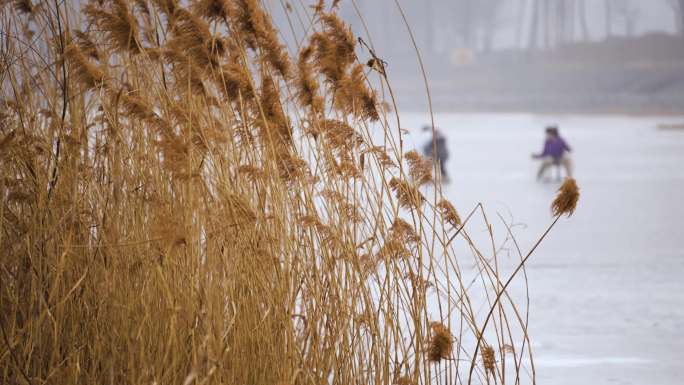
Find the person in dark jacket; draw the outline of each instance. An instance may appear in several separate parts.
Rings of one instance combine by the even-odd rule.
[[[541,153],[532,155],[534,159],[541,159],[541,164],[537,174],[537,178],[538,180],[542,178],[550,166],[554,165],[558,167],[563,166],[566,171],[566,176],[571,177],[572,175],[572,163],[568,153],[572,151],[567,143],[559,134],[558,128],[555,126],[550,126],[545,129],[546,137],[543,150]]]
[[[447,183],[450,181],[446,169],[446,163],[449,156],[446,139],[442,133],[436,128],[433,132],[433,138],[427,141],[423,147],[423,151],[424,155],[437,161],[439,165],[443,181]],[[424,132],[433,130],[431,126],[426,125],[422,128]]]

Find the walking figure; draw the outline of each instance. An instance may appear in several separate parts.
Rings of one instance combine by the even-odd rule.
[[[567,177],[572,177],[572,162],[569,156],[571,149],[563,138],[559,134],[558,128],[555,126],[550,126],[545,129],[546,137],[542,153],[531,155],[535,159],[540,159],[541,163],[537,175],[537,180],[539,180],[543,177],[550,166],[556,166],[558,173],[558,180],[560,180],[560,168],[562,165],[566,172]]]
[[[442,181],[449,184],[449,177],[446,170],[446,164],[449,154],[447,147],[446,139],[442,133],[436,128],[433,132],[433,137],[424,144],[423,151],[424,155],[433,159],[438,162],[442,177]],[[431,126],[425,125],[422,129],[424,132],[433,130]]]

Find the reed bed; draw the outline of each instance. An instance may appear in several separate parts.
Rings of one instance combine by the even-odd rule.
[[[525,279],[514,280],[530,254],[519,252],[515,270],[499,268],[498,247],[484,253],[468,236],[467,227],[476,218],[492,229],[480,205],[463,218],[441,194],[433,162],[403,148],[398,115],[384,107],[393,104],[384,62],[336,15],[336,3],[284,4],[308,28],[295,47],[285,45],[267,7],[258,0],[205,0],[189,3],[172,0],[126,0],[74,2],[20,0],[2,3],[0,139],[0,382],[11,384],[397,384],[534,383],[534,369],[528,329],[527,303],[508,292],[511,282],[525,288]],[[577,188],[572,184],[553,205],[555,220],[575,209]],[[457,242],[469,253],[456,253]],[[510,230],[505,242],[514,242]]]

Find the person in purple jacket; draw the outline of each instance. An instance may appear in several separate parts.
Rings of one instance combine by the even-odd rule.
[[[543,150],[540,154],[534,154],[531,156],[535,159],[541,159],[541,164],[537,174],[537,179],[540,180],[544,175],[546,171],[550,166],[554,165],[558,167],[562,165],[565,169],[567,178],[572,176],[572,162],[568,154],[571,150],[571,149],[566,142],[559,134],[558,128],[555,126],[550,126],[545,129],[546,137]]]

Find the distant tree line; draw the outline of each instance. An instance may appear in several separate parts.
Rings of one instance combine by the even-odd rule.
[[[492,50],[504,31],[509,34],[506,45],[529,50],[548,49],[575,42],[592,41],[615,36],[634,36],[638,31],[637,27],[644,16],[642,10],[646,7],[656,6],[662,9],[670,9],[678,33],[684,37],[684,0],[592,0],[424,0],[418,1],[400,0],[421,49],[426,53],[461,48],[480,52]],[[375,38],[386,42],[386,46],[393,46],[398,33],[406,33],[400,17],[389,17],[389,12],[396,11],[392,0],[356,0],[363,15],[370,21],[369,27]],[[349,5],[350,15],[354,12]]]
[[[530,49],[549,48],[571,42],[592,40],[587,15],[588,9],[586,0],[516,0],[519,6],[517,25],[519,46],[524,46],[520,41],[521,32],[525,26],[525,22],[529,23],[526,48]],[[603,0],[604,28],[604,37],[609,38],[618,34],[630,37],[635,35],[636,25],[641,15],[641,11],[636,0]],[[653,0],[667,2],[671,7],[679,35],[683,33],[682,25],[684,25],[684,0]],[[528,12],[532,14],[529,18],[524,17]]]
[[[673,11],[676,16],[676,24],[678,32],[684,37],[684,0],[668,0],[669,3]]]
[[[589,26],[588,12],[600,10],[599,2],[595,0],[427,0],[426,4],[434,3],[431,7],[433,14],[428,15],[428,24],[441,24],[438,18],[443,17],[445,11],[454,15],[450,21],[453,25],[451,33],[455,39],[461,46],[477,50],[489,50],[498,31],[504,27],[510,27],[510,22],[514,20],[515,39],[518,47],[532,50],[550,48],[572,42],[593,40]],[[617,35],[634,36],[639,19],[642,15],[639,0],[600,0],[603,4],[604,24],[603,34],[606,38]],[[684,35],[684,0],[649,0],[655,2],[665,2],[669,4],[679,33]]]

